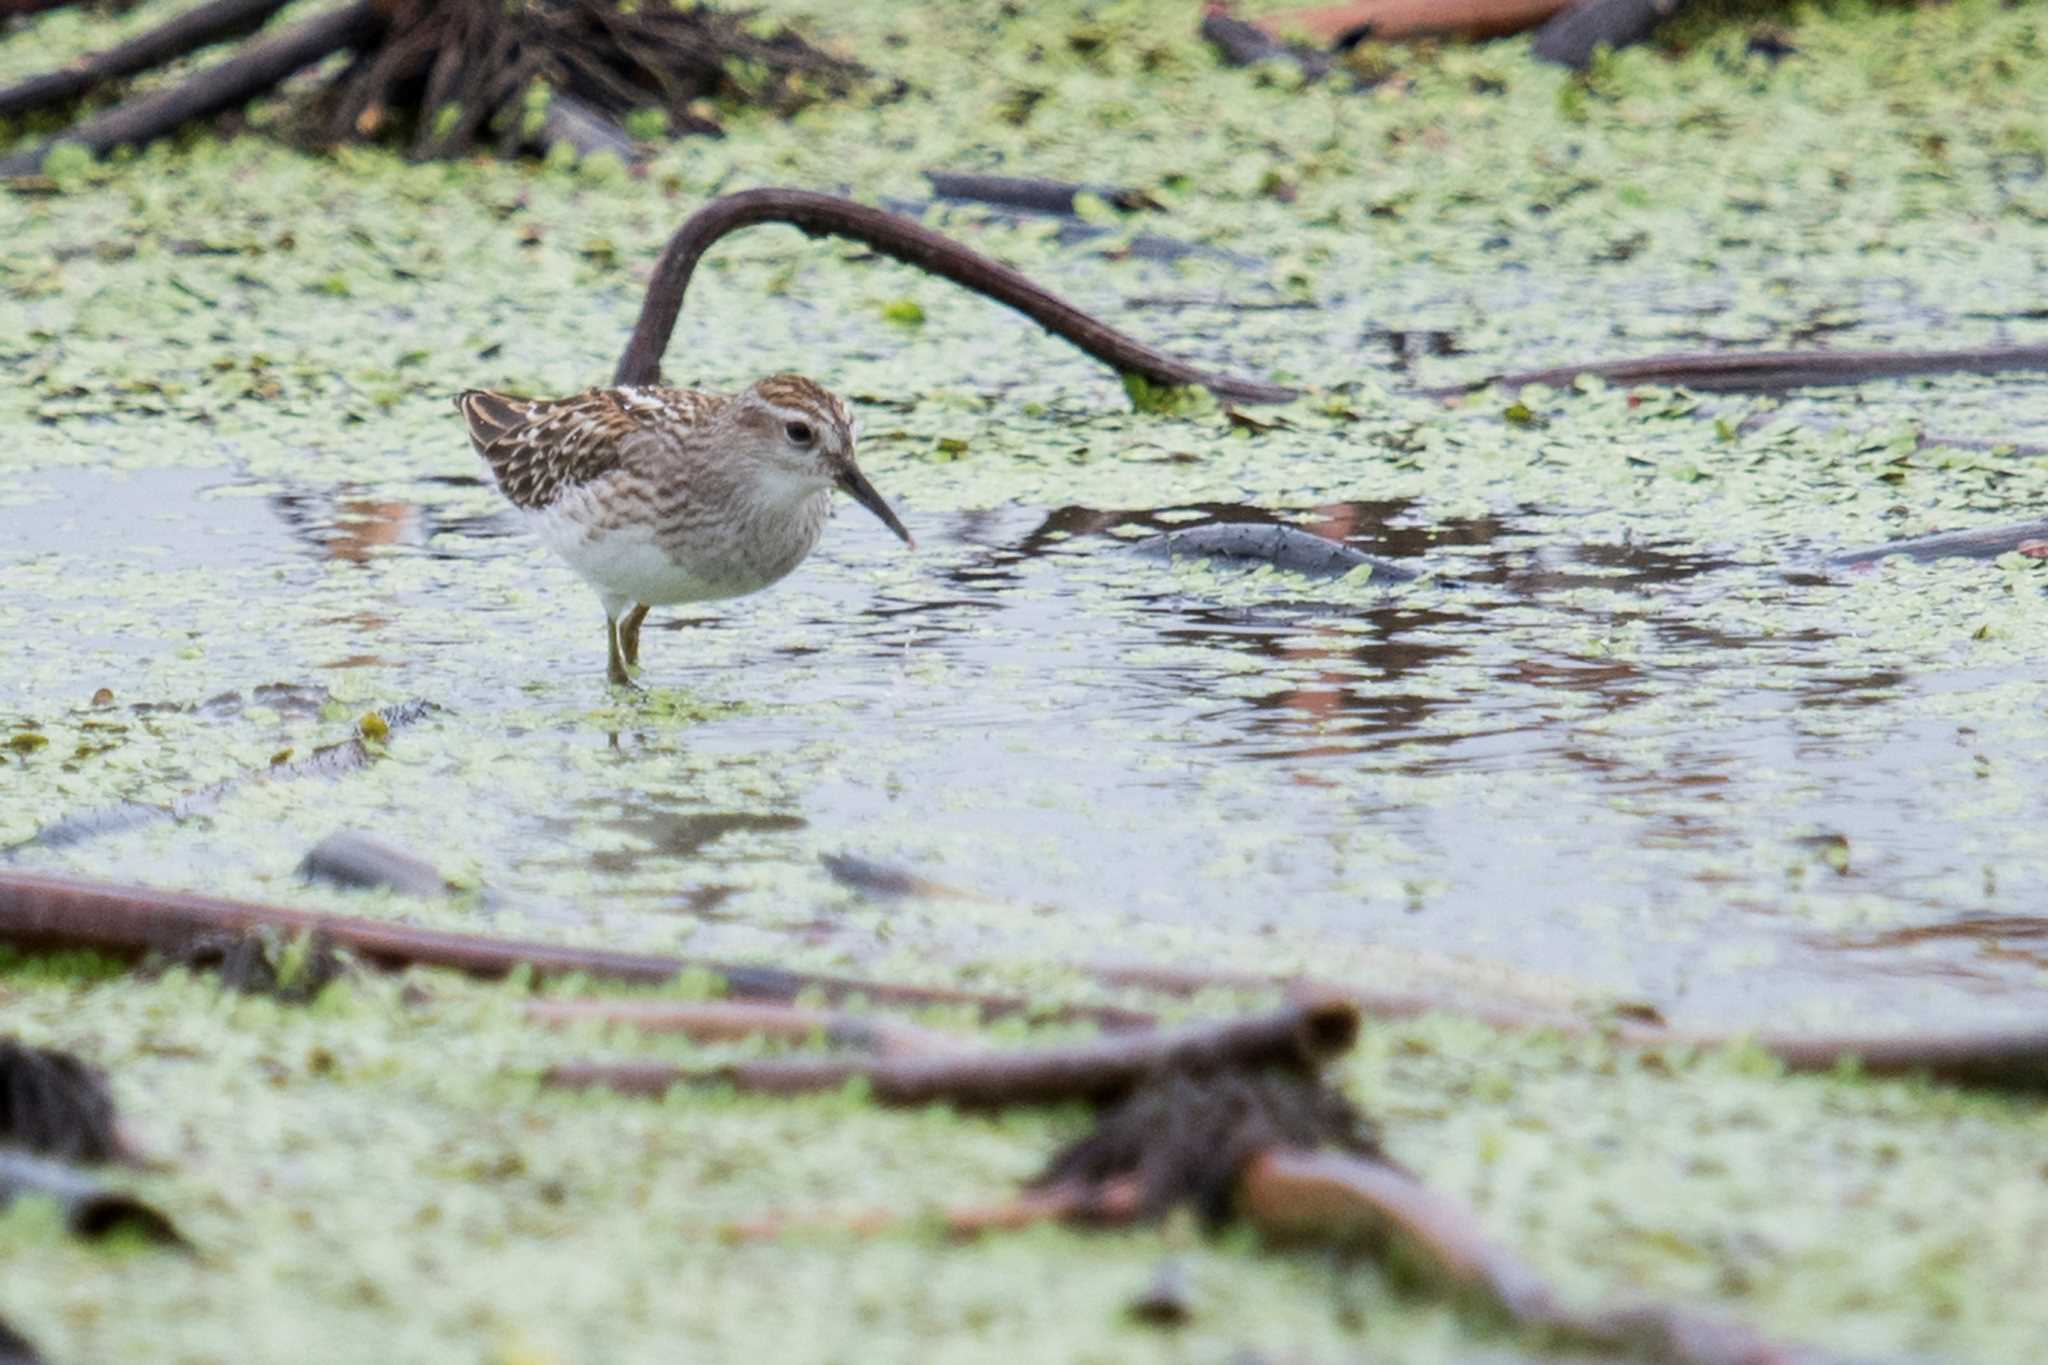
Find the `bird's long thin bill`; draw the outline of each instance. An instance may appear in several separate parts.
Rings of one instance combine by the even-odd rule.
[[[852,498],[874,514],[908,546],[915,548],[916,542],[883,498],[858,469],[846,469],[839,475],[839,484]]]

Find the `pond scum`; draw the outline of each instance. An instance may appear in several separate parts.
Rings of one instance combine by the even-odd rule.
[[[2048,887],[2043,561],[2029,552],[1830,571],[1828,556],[1887,540],[2037,517],[2048,498],[2048,387],[2028,372],[1931,376],[1756,397],[1614,382],[1417,397],[1491,374],[1684,350],[2011,348],[2048,342],[2048,31],[2030,7],[1838,5],[1706,24],[1568,76],[1511,42],[1361,52],[1377,84],[1307,83],[1290,63],[1222,69],[1183,3],[913,8],[865,1],[767,11],[874,79],[793,115],[717,109],[726,137],[527,165],[291,151],[264,105],[238,138],[185,137],[97,165],[69,153],[1,191],[0,806],[0,1131],[97,1167],[0,1161],[0,1348],[50,1361],[1171,1360],[2030,1360],[2048,1333],[2039,904]],[[565,394],[606,379],[668,233],[716,195],[774,183],[910,210],[1176,358],[1304,391],[1258,409],[1132,385],[1004,311],[852,247],[760,226],[710,252],[665,357],[673,380],[722,390],[798,368],[848,396],[866,424],[860,457],[926,547],[914,558],[848,517],[776,592],[665,629],[645,697],[613,696],[589,667],[588,601],[483,487],[447,400],[467,386]],[[343,918],[316,937],[269,929],[60,946],[24,888],[82,880]],[[1127,553],[1126,541],[1216,523],[1296,526],[1421,575],[1322,576]],[[0,82],[42,71],[176,12],[153,2],[119,14],[59,9],[0,41]],[[1999,1068],[1902,1075],[1785,1046],[1786,1037],[2003,1038]],[[1313,1145],[1405,1235],[1280,1236]],[[1064,217],[935,199],[934,168],[1095,185]],[[404,892],[301,878],[316,844],[412,873]],[[990,1106],[991,1074],[1033,1102]]]

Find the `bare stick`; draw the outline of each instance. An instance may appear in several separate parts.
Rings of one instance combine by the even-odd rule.
[[[941,1102],[978,1107],[1116,1098],[1164,1067],[1206,1071],[1286,1066],[1305,1070],[1352,1045],[1360,1022],[1356,1010],[1345,1001],[1322,1001],[1249,1017],[1163,1033],[1127,1034],[1072,1046],[945,1056],[871,1060],[795,1059],[739,1063],[718,1068],[690,1069],[663,1063],[571,1063],[550,1068],[542,1083],[551,1088],[606,1087],[627,1095],[659,1096],[676,1084],[728,1084],[745,1093],[795,1095],[840,1088],[855,1078],[867,1080],[877,1101],[897,1106]]]
[[[2048,370],[2048,345],[1918,352],[1894,351],[1827,351],[1732,353],[1673,353],[1621,361],[1590,361],[1492,376],[1471,382],[1412,391],[1419,396],[1451,397],[1496,385],[1512,388],[1533,384],[1564,388],[1581,375],[1597,376],[1618,384],[1649,384],[1679,386],[1699,391],[1769,392],[1806,387],[1849,385],[1880,379],[1952,373],[1989,373]]]
[[[76,59],[60,68],[0,90],[0,118],[6,118],[72,100],[105,82],[154,68],[214,43],[255,31],[285,4],[287,0],[212,0],[117,46]]]
[[[1137,374],[1157,384],[1201,386],[1230,401],[1283,404],[1299,395],[1293,388],[1205,371],[1172,358],[1129,337],[1034,283],[1021,273],[906,218],[835,196],[787,188],[762,188],[720,197],[698,210],[672,236],[656,264],[638,321],[613,376],[617,385],[644,385],[658,382],[660,365],[698,261],[715,241],[741,228],[763,223],[786,223],[813,237],[836,236],[859,241],[881,253],[947,279],[1012,308],[1121,373]]]
[[[121,145],[142,145],[182,125],[239,106],[335,51],[364,43],[383,30],[385,22],[374,0],[361,1],[317,16],[268,38],[249,43],[236,55],[170,89],[138,97],[71,128],[58,138],[0,162],[0,177],[31,175],[39,171],[46,156],[58,145],[78,144],[98,157]]]
[[[536,1002],[526,1007],[529,1020],[559,1026],[595,1019],[645,1032],[680,1033],[701,1044],[764,1037],[803,1044],[819,1036],[829,1043],[865,1049],[887,1057],[959,1053],[968,1045],[946,1035],[902,1023],[858,1015],[764,1002],[710,1001],[700,1002],[586,999]]]
[[[176,954],[194,945],[267,928],[289,934],[309,934],[378,966],[395,969],[413,965],[447,968],[486,979],[500,978],[525,965],[540,979],[577,973],[621,982],[668,983],[685,970],[709,971],[722,977],[729,993],[740,998],[789,1000],[810,989],[834,1000],[862,997],[880,1003],[919,1007],[937,1005],[971,1006],[993,1016],[1033,1012],[1029,1000],[937,987],[857,980],[738,963],[449,933],[381,920],[330,915],[184,893],[81,882],[50,876],[0,871],[0,941],[33,950],[91,950],[133,960],[151,952]],[[1141,1028],[1153,1022],[1149,1014],[1107,1006],[1078,1006],[1050,1012],[1056,1017],[1090,1020],[1108,1028]]]

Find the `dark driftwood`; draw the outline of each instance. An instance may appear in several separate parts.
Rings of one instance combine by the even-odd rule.
[[[1238,522],[1221,522],[1164,533],[1133,544],[1133,553],[1165,559],[1198,558],[1265,564],[1281,570],[1316,577],[1338,578],[1360,567],[1370,567],[1375,582],[1406,582],[1418,576],[1413,571],[1393,562],[1365,554],[1341,542],[1285,525]]]
[[[867,1080],[877,1101],[898,1106],[942,1102],[975,1107],[1114,1099],[1166,1068],[1208,1071],[1284,1067],[1307,1071],[1354,1042],[1360,1018],[1348,1001],[1319,1001],[1261,1015],[1167,1032],[1123,1035],[1067,1047],[876,1060],[796,1059],[742,1063],[716,1068],[685,1068],[663,1063],[571,1063],[550,1068],[542,1082],[551,1088],[608,1088],[623,1094],[658,1097],[677,1084],[728,1084],[745,1093],[792,1095],[837,1089],[857,1078]]]
[[[132,960],[154,952],[176,957],[194,947],[261,930],[306,935],[381,967],[396,969],[414,965],[445,968],[488,979],[500,978],[525,965],[538,979],[577,973],[603,979],[654,984],[668,982],[687,969],[716,973],[734,997],[786,1001],[813,989],[832,1001],[853,998],[906,1006],[952,1005],[974,1007],[989,1015],[1032,1013],[1032,1003],[1021,998],[936,987],[866,981],[716,960],[636,953],[433,931],[388,921],[322,914],[177,892],[79,882],[53,876],[0,872],[0,942],[38,951],[86,949]],[[1053,1016],[1091,1021],[1107,1028],[1145,1028],[1154,1022],[1150,1014],[1109,1006],[1074,1006],[1048,1012]]]
[[[937,198],[987,204],[1043,214],[1074,215],[1076,195],[1088,193],[1124,210],[1156,209],[1161,207],[1141,190],[1012,176],[928,170],[922,173]]]
[[[2048,545],[2048,517],[2026,522],[1931,535],[1888,543],[1831,556],[1826,562],[1832,568],[1866,567],[1891,556],[1898,555],[1922,562],[1951,557],[1990,559],[2033,545]]]
[[[415,897],[440,897],[450,894],[450,885],[438,870],[425,860],[360,831],[343,829],[327,837],[306,854],[296,869],[300,878],[348,889],[385,889]]]
[[[246,35],[263,26],[288,0],[214,0],[181,14],[169,22],[114,47],[76,59],[61,68],[0,90],[0,118],[8,118],[75,99],[101,84],[150,69],[220,41]]]
[[[945,278],[1014,309],[1121,373],[1137,374],[1156,384],[1206,387],[1218,396],[1240,402],[1288,402],[1299,394],[1296,389],[1201,370],[1139,343],[1043,288],[1019,272],[906,218],[835,196],[793,189],[767,188],[741,192],[712,201],[687,219],[671,238],[656,264],[637,324],[615,370],[614,383],[645,386],[659,381],[661,363],[698,261],[715,242],[733,231],[763,223],[785,223],[813,237],[836,236],[858,241],[883,254]]]
[[[1996,373],[2012,371],[2048,371],[2048,345],[1919,352],[1883,351],[1832,351],[1733,353],[1674,353],[1620,361],[1591,361],[1491,376],[1466,383],[1416,390],[1419,396],[1450,397],[1497,385],[1513,388],[1532,383],[1564,388],[1581,376],[1597,376],[1617,384],[1653,384],[1688,388],[1697,391],[1768,392],[1808,387],[1850,385],[1881,379],[1953,373]]]
[[[1534,38],[1533,49],[1537,56],[1578,69],[1586,67],[1599,47],[1617,49],[1646,40],[1660,24],[1683,8],[1687,0],[1579,0],[1546,21]]]
[[[0,162],[0,176],[32,175],[39,171],[46,156],[58,145],[79,144],[98,157],[122,145],[143,145],[187,123],[242,105],[335,51],[368,43],[383,31],[385,21],[373,0],[359,2],[312,18],[272,36],[251,43],[236,55],[167,90],[138,97],[70,128],[56,139]]]

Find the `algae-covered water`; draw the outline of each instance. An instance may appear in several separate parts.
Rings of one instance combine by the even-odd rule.
[[[1465,999],[1640,1005],[1700,1028],[1959,1027],[2035,1018],[2044,982],[2047,566],[2021,557],[1827,571],[1827,555],[1891,538],[2039,515],[2048,396],[2040,376],[1946,377],[1768,399],[1602,388],[1424,400],[1404,391],[1567,360],[1722,346],[1945,347],[2048,340],[2048,106],[2039,15],[1989,4],[1800,14],[1774,61],[1735,23],[1568,78],[1512,43],[1385,55],[1400,74],[1359,94],[1213,64],[1184,5],[772,8],[907,86],[664,149],[648,166],[409,165],[377,152],[302,155],[255,136],[166,147],[0,192],[0,461],[0,836],[17,866],[470,928],[1081,998],[1102,993],[1073,968],[1103,958],[1320,975]],[[840,1102],[567,1100],[533,1093],[537,1067],[582,1052],[688,1047],[532,1034],[499,988],[355,982],[308,1011],[18,964],[0,982],[8,1028],[99,1061],[166,1168],[145,1184],[203,1249],[197,1263],[69,1246],[28,1211],[0,1217],[0,1311],[59,1360],[293,1358],[621,1359],[1032,1357],[1473,1360],[1510,1347],[1426,1300],[1398,1299],[1367,1265],[1165,1233],[1005,1237],[961,1248],[922,1231],[729,1249],[714,1225],[766,1206],[923,1207],[1027,1176],[1075,1115],[966,1121]],[[1649,1293],[1701,1302],[1841,1350],[2003,1361],[2048,1329],[2031,1284],[2048,1239],[2039,1106],[1849,1077],[1789,1080],[1745,1054],[1634,1060],[1435,1018],[1376,1028],[1346,1087],[1387,1121],[1390,1147],[1586,1299]],[[607,690],[598,604],[481,480],[449,397],[466,386],[563,393],[606,378],[665,233],[710,195],[771,182],[915,204],[933,167],[1133,185],[1165,205],[1077,245],[961,207],[926,217],[1174,354],[1309,389],[1253,426],[1216,411],[1134,413],[1115,377],[1010,314],[855,250],[760,227],[715,249],[668,350],[671,379],[720,389],[795,368],[847,395],[863,418],[862,463],[920,539],[912,554],[857,508],[842,508],[818,554],[772,593],[650,622],[641,696]],[[1411,586],[1164,563],[1127,550],[1144,533],[1247,518],[1293,523],[1427,572]],[[160,805],[347,737],[363,712],[417,697],[440,706],[347,777],[241,784],[193,813],[58,847],[28,842],[58,818],[124,801]],[[305,886],[294,867],[336,828],[364,829],[427,858],[466,892],[444,903]],[[1119,1307],[1166,1251],[1193,1258],[1205,1299],[1178,1340],[1129,1323]],[[0,43],[0,79],[40,69],[138,23],[58,13]],[[821,854],[905,868],[972,895],[874,899],[832,881]],[[1202,247],[1167,264],[1119,249],[1139,231]]]

